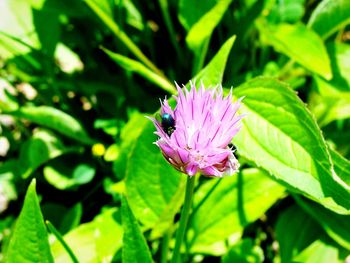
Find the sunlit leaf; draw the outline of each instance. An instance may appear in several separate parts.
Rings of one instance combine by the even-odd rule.
[[[193,80],[198,81],[202,81],[205,86],[207,87],[210,85],[216,85],[221,84],[226,66],[226,63],[231,50],[233,45],[236,38],[236,36],[233,36],[227,40],[216,54],[208,64],[193,78]]]
[[[22,165],[18,168],[22,177],[26,178],[32,174],[37,168],[48,161],[61,155],[72,151],[76,151],[78,148],[72,148],[65,147],[60,139],[53,133],[44,129],[35,130],[32,138],[31,138],[22,145],[20,153],[19,161]]]
[[[148,120],[143,130],[131,149],[128,157],[126,169],[126,192],[129,204],[136,217],[147,227],[157,227],[160,223],[165,224],[163,216],[167,212],[168,223],[173,222],[173,217],[180,207],[183,201],[183,195],[185,176],[177,171],[170,165],[166,161],[157,146],[152,143],[158,138],[153,134],[154,126],[152,122]],[[173,197],[178,195],[179,191],[182,193],[177,200],[173,200]]]
[[[317,263],[342,262],[341,260],[338,260],[338,249],[332,245],[328,244],[322,240],[316,240],[316,241],[294,258],[293,262]]]
[[[249,238],[244,238],[246,239],[242,239],[239,243],[232,247],[229,251],[223,258],[221,262],[222,263],[230,263],[234,262],[236,263],[255,262],[263,262],[264,260],[264,253],[261,247],[255,245],[253,240]]]
[[[300,23],[292,25],[288,24],[280,24],[276,25],[260,24],[259,29],[263,36],[265,42],[273,46],[276,50],[288,56],[309,70],[323,77],[329,81],[332,77],[332,73],[330,65],[330,60],[323,42],[317,34]]]
[[[204,60],[207,50],[210,38],[214,29],[215,29],[218,24],[227,10],[229,5],[231,4],[232,0],[222,0],[217,2],[215,6],[198,20],[191,28],[188,33],[186,37],[186,42],[189,48],[194,52],[195,58],[194,66],[195,70],[194,71],[195,73],[200,70]]]
[[[26,119],[37,124],[50,128],[66,136],[86,144],[93,144],[93,140],[89,136],[80,122],[71,116],[64,112],[55,108],[47,106],[40,106],[36,107],[32,106],[22,106],[18,111],[10,112],[8,113],[19,118]]]
[[[28,188],[21,212],[17,220],[15,228],[13,233],[5,257],[7,262],[12,263],[18,262],[29,263],[36,262],[40,263],[49,262],[54,262],[50,250],[47,231],[44,223],[35,189],[36,185],[36,181],[34,179]]]
[[[195,1],[187,0],[180,0],[179,3],[179,12],[178,16],[180,21],[187,31],[205,14],[212,8],[215,6],[216,2],[215,0],[202,1],[198,1],[194,0]]]
[[[116,209],[112,208],[105,211],[99,215],[91,222],[83,224],[74,229],[64,236],[64,240],[72,250],[80,262],[92,263],[105,262],[110,262],[114,255],[122,247],[122,227],[120,224],[120,218]],[[65,249],[64,249],[59,241],[55,241],[51,246],[52,253],[56,263],[63,263],[70,262],[70,258]]]
[[[122,204],[121,208],[122,214],[122,223],[124,232],[123,239],[123,248],[122,261],[126,263],[141,262],[147,263],[149,262],[153,262],[151,254],[146,241],[143,235],[135,217],[134,217],[125,198],[122,198]]]
[[[349,14],[350,10],[350,2],[346,0],[322,0],[318,5],[311,15],[310,20],[309,18],[308,26],[312,28],[316,32],[323,38],[327,38],[338,30],[342,28],[346,25],[350,23],[350,18]]]
[[[190,229],[188,236],[191,252],[215,254],[221,255],[226,252],[226,248],[224,244],[224,240],[235,234],[240,234],[245,226],[257,219],[280,198],[284,195],[284,187],[270,179],[267,174],[260,170],[251,168],[252,169],[244,169],[241,174],[230,177],[210,179],[197,191],[194,197],[194,213],[189,224]],[[209,191],[210,193],[202,204],[197,209],[196,207],[207,194]],[[210,192],[210,190],[217,182],[218,184],[214,190]]]
[[[106,49],[103,49],[105,53],[119,65],[128,71],[137,73],[156,85],[170,93],[175,93],[175,88],[173,84],[172,84],[162,77],[155,73],[143,64],[135,60],[129,58],[125,56],[118,54]]]
[[[45,166],[43,170],[44,176],[47,181],[56,188],[61,190],[70,189],[77,186],[89,183],[93,179],[95,175],[96,171],[95,167],[94,167],[87,163],[80,163],[74,166],[66,163],[61,159],[58,159]]]
[[[234,93],[237,98],[245,96],[242,112],[248,114],[243,120],[243,127],[234,139],[240,154],[262,167],[282,183],[287,186],[289,190],[301,193],[328,208],[338,213],[350,214],[350,192],[337,180],[333,176],[332,172],[333,168],[326,144],[319,128],[303,103],[292,90],[282,83],[272,79],[262,78],[257,78],[236,89]]]

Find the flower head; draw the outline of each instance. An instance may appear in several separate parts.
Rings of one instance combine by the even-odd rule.
[[[218,85],[215,89],[205,90],[203,83],[197,91],[195,86],[192,82],[190,92],[185,87],[182,89],[176,84],[178,95],[174,97],[178,105],[172,110],[166,99],[161,103],[161,121],[151,118],[157,129],[155,133],[159,138],[155,144],[159,147],[166,160],[178,170],[191,176],[199,172],[204,175],[221,177],[224,175],[231,175],[238,170],[239,164],[233,153],[232,149],[228,146],[231,141],[240,128],[240,122],[242,115],[237,116],[237,111],[240,106],[241,99],[232,104],[232,89],[228,96],[224,97],[222,87]]]

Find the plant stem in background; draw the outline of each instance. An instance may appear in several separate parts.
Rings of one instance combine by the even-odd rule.
[[[158,0],[163,17],[164,21],[169,33],[171,41],[176,52],[177,56],[182,64],[183,61],[183,57],[179,47],[178,43],[176,39],[176,33],[173,26],[171,18],[169,12],[168,4],[168,0]]]
[[[167,259],[169,248],[169,243],[172,231],[169,230],[169,231],[165,233],[162,240],[161,253],[161,258],[160,263],[167,263]]]
[[[195,177],[191,178],[193,177],[188,176],[187,179],[185,197],[184,204],[182,209],[181,214],[179,225],[179,227],[176,234],[176,238],[175,247],[173,253],[172,263],[176,263],[179,262],[181,246],[186,230],[189,217],[192,203],[195,181]]]
[[[69,255],[73,263],[79,263],[78,259],[76,257],[73,252],[64,240],[62,236],[54,226],[47,220],[45,222],[50,232],[55,235],[56,239],[57,238]]]
[[[135,56],[147,66],[154,71],[154,72],[163,77],[166,78],[159,68],[157,68],[143,53],[132,41],[119,27],[108,14],[103,10],[93,1],[89,0],[85,0],[85,1],[88,5],[105,24],[114,34]]]

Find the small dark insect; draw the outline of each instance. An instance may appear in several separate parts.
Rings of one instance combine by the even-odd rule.
[[[232,148],[232,152],[235,152],[236,150],[236,148],[234,144],[233,143],[229,143],[228,146],[231,150]]]
[[[175,121],[173,117],[169,114],[167,113],[163,113],[161,117],[161,125],[164,131],[170,136],[175,130]]]

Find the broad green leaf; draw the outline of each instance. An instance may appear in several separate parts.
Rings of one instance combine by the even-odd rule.
[[[20,173],[23,178],[27,178],[29,176],[39,167],[43,164],[50,160],[55,158],[65,153],[78,150],[75,148],[69,148],[65,147],[61,141],[50,131],[43,129],[36,129],[34,132],[33,137],[31,138],[22,145],[19,159],[20,167],[18,168]]]
[[[281,262],[292,262],[294,257],[296,256],[324,233],[316,221],[306,213],[302,209],[296,205],[293,205],[287,209],[280,214],[275,228],[276,232],[276,237],[279,244],[279,248],[281,258]]]
[[[219,0],[213,8],[200,18],[191,28],[188,33],[186,37],[186,42],[189,48],[193,51],[195,56],[194,69],[195,73],[201,69],[206,54],[210,39],[211,35],[215,28],[221,20],[224,14],[227,10],[232,1],[233,0]]]
[[[35,189],[37,181],[33,180],[28,188],[27,192],[21,212],[18,218],[5,256],[6,262],[11,263],[23,262],[24,263],[35,263],[54,262],[50,250],[47,231],[40,209],[39,203]]]
[[[334,170],[338,177],[345,183],[348,188],[350,188],[350,161],[345,158],[335,151],[331,149],[330,152],[334,166]]]
[[[237,244],[231,248],[225,256],[223,256],[221,263],[230,263],[234,262],[236,263],[259,262],[263,262],[264,260],[264,252],[261,247],[258,246],[254,244],[254,240],[253,240],[249,238],[244,238],[246,239],[243,239]]]
[[[144,30],[145,26],[142,16],[142,15],[133,2],[134,1],[128,0],[119,0],[125,9],[126,13],[126,17],[125,19],[128,24],[141,31]]]
[[[96,172],[96,168],[87,163],[78,163],[73,166],[62,161],[62,159],[58,159],[51,162],[44,167],[43,171],[46,181],[56,188],[62,190],[71,189],[77,186],[89,183],[94,177]]]
[[[295,196],[295,198],[300,206],[316,221],[318,222],[331,238],[335,240],[340,245],[349,250],[350,248],[350,216],[346,215],[340,215],[332,212],[326,209],[318,204],[308,200]]]
[[[221,84],[226,66],[226,63],[231,50],[236,38],[236,36],[232,36],[225,42],[217,53],[213,58],[193,79],[195,80],[202,81],[204,85],[204,86],[209,87],[207,86]]]
[[[252,168],[250,169],[244,169],[240,174],[230,177],[209,179],[202,187],[197,190],[194,199],[194,211],[189,224],[188,238],[191,252],[196,253],[205,253],[221,255],[226,252],[225,240],[234,235],[240,234],[246,225],[256,220],[261,216],[280,198],[284,196],[285,188],[272,180],[261,170]],[[197,208],[198,205],[209,192],[210,193],[202,204]],[[209,191],[217,182],[218,184],[213,191]]]
[[[115,175],[117,178],[122,179],[125,177],[127,168],[127,161],[131,151],[138,138],[142,132],[148,121],[142,114],[136,112],[130,116],[129,120],[126,124],[121,131],[120,138],[121,139],[120,152],[117,159],[115,161],[113,166]]]
[[[326,144],[319,128],[301,100],[288,86],[276,80],[265,78],[256,78],[235,89],[234,95],[238,98],[246,95],[241,112],[248,114],[243,120],[243,127],[234,139],[234,143],[237,147],[239,154],[252,161],[269,172],[275,178],[288,187],[289,190],[301,193],[337,213],[350,214],[350,192],[333,174],[333,169]]]
[[[122,198],[122,204],[121,208],[122,214],[122,223],[124,232],[123,237],[123,244],[122,261],[126,263],[139,262],[147,263],[149,262],[153,262],[151,254],[146,241],[141,231],[137,221],[131,211],[127,202],[125,198]]]
[[[191,28],[195,23],[199,21],[199,19],[214,7],[217,2],[216,0],[197,1],[195,0],[180,0],[179,3],[179,11],[178,16],[181,23],[187,31],[191,29]]]
[[[283,22],[290,23],[294,23],[300,21],[300,20],[304,14],[305,10],[304,9],[305,4],[305,0],[286,0],[282,1],[277,1],[275,2],[273,7],[268,16],[268,20],[275,23],[279,23]]]
[[[314,91],[310,93],[309,102],[309,107],[315,116],[318,122],[318,124],[322,127],[327,125],[333,121],[345,119],[350,118],[350,91],[342,91],[333,86],[332,82],[328,82],[320,78],[315,76],[314,79],[318,92]]]
[[[173,94],[176,92],[174,85],[159,75],[155,73],[143,64],[135,60],[131,59],[127,57],[113,52],[107,49],[103,49],[104,52],[115,62],[126,70],[132,72],[134,72],[149,80],[151,82],[155,84],[166,91]]]
[[[0,43],[4,44],[0,46],[0,54],[6,58],[11,58],[19,55],[23,55],[32,51],[32,49],[38,49],[46,55],[52,56],[53,54],[60,35],[59,21],[58,16],[59,14],[56,9],[47,7],[45,0],[41,1],[32,1],[20,0],[16,1],[2,1],[0,9],[0,17],[6,17],[0,25],[0,32],[5,33],[0,35]],[[12,41],[8,38],[5,37],[5,34],[14,37]],[[16,39],[19,41],[14,41]]]
[[[347,0],[322,0],[318,5],[311,15],[307,25],[320,35],[324,39],[328,37],[340,29],[341,29],[350,23],[350,15],[349,17],[350,9],[350,2]]]
[[[93,221],[88,223],[82,224],[68,233],[64,237],[65,242],[68,244],[80,262],[89,263],[110,262],[115,254],[122,246],[122,228],[117,210],[112,208],[107,210],[95,217]],[[51,246],[52,253],[56,263],[65,263],[70,262],[70,258],[66,251],[62,246],[60,242],[56,240]]]
[[[338,249],[332,245],[328,244],[322,240],[317,240],[314,242],[307,248],[304,251],[294,258],[293,262],[314,263],[328,263],[333,262],[331,263],[343,262],[339,260],[338,259]]]
[[[130,153],[126,165],[126,193],[130,207],[135,215],[145,227],[149,228],[158,227],[160,223],[164,225],[164,215],[168,217],[168,223],[173,223],[173,217],[179,209],[183,201],[183,196],[185,176],[177,171],[165,160],[158,147],[152,143],[158,139],[153,133],[155,129],[153,123],[148,120],[140,135],[136,140],[132,147],[129,149]],[[181,192],[179,199],[174,200],[174,196],[178,196]]]
[[[9,35],[18,38],[25,43],[34,48],[40,48],[40,43],[37,35],[35,32],[35,28],[33,22],[33,16],[30,3],[25,0],[19,0],[17,1],[1,1],[0,6],[0,17],[7,18],[2,20],[0,24],[0,43],[0,53],[1,57],[7,59],[30,52],[30,48],[26,46],[21,44],[17,41],[10,40],[6,35]]]
[[[76,119],[64,112],[55,108],[47,106],[36,106],[38,107],[30,106],[23,106],[17,111],[7,113],[19,118],[23,118],[40,125],[47,127],[56,131],[68,137],[76,140],[83,143],[88,144],[93,144],[93,140],[89,136],[82,125]]]
[[[350,66],[347,59],[350,57],[350,45],[343,43],[332,43],[327,45],[327,50],[330,56],[333,75],[333,79],[330,81],[326,81],[314,75],[314,83],[318,91],[312,91],[309,96],[309,107],[314,114],[320,126],[325,126],[332,122],[332,121],[350,118]]]
[[[265,42],[273,46],[276,51],[283,53],[309,70],[323,77],[328,80],[332,79],[332,73],[329,58],[325,47],[320,37],[314,32],[302,24],[295,24],[293,25],[287,24],[269,25],[264,23],[259,25],[259,30],[263,37]]]
[[[336,87],[339,91],[350,91],[350,66],[349,62],[350,52],[350,45],[345,43],[339,42],[329,43],[327,46],[327,50],[331,60],[331,62],[333,77],[330,82],[332,86]]]

